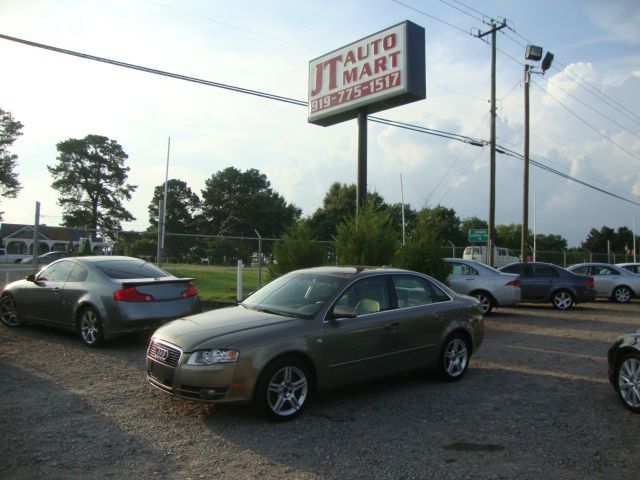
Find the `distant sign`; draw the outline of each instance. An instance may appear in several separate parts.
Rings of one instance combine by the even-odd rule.
[[[366,106],[368,114],[426,98],[425,63],[425,29],[409,21],[394,26],[310,61],[309,66],[309,101],[308,122],[326,126],[357,117],[358,110]]]
[[[471,242],[484,242],[488,241],[488,229],[471,229],[468,233],[468,241]]]

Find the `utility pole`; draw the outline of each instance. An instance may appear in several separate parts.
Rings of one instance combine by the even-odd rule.
[[[527,263],[526,249],[527,245],[528,223],[528,210],[529,188],[529,116],[529,96],[530,74],[530,65],[524,64],[524,113],[525,117],[524,140],[524,162],[523,185],[523,212],[521,238],[521,261]]]
[[[491,56],[491,88],[490,127],[490,170],[489,203],[488,234],[487,243],[487,264],[493,266],[494,233],[495,229],[495,184],[496,134],[495,130],[496,112],[496,32],[507,26],[506,19],[503,19],[500,25],[496,24],[495,20],[491,19],[491,29],[486,32],[478,32],[478,38],[482,38],[491,33],[492,58]]]

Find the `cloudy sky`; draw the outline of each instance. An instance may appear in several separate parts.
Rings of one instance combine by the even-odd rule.
[[[426,28],[427,99],[380,113],[376,116],[481,139],[489,139],[490,46],[470,33],[491,28],[481,20],[507,18],[509,27],[498,34],[497,77],[497,143],[521,153],[523,142],[523,82],[524,46],[531,42],[555,54],[554,64],[545,76],[535,74],[531,88],[531,159],[629,202],[531,166],[530,227],[540,233],[561,235],[577,246],[593,228],[640,225],[640,4],[635,0],[494,1],[420,0],[325,1],[104,0],[3,0],[0,4],[0,34],[137,65],[307,101],[309,60],[408,19]],[[118,141],[128,154],[129,182],[139,186],[127,207],[137,219],[123,227],[140,230],[148,227],[148,206],[155,186],[164,182],[168,140],[171,136],[169,177],[185,180],[198,195],[211,175],[227,167],[256,168],[267,175],[274,189],[311,216],[333,182],[357,183],[357,125],[355,120],[326,128],[309,124],[303,107],[91,61],[0,39],[0,106],[24,125],[23,133],[11,150],[19,156],[18,171],[23,188],[16,199],[0,199],[5,223],[32,223],[36,200],[41,202],[42,223],[58,225],[61,214],[46,166],[56,163],[56,143],[97,133]],[[455,209],[459,217],[489,217],[489,149],[370,122],[368,144],[368,186],[391,203],[400,202],[402,174],[405,201],[417,209],[438,204]],[[522,214],[522,160],[497,154],[496,223],[520,223]]]

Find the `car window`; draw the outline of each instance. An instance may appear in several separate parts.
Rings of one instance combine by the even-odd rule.
[[[521,274],[522,272],[521,265],[519,264],[512,264],[514,265],[509,265],[501,269],[500,270],[500,271],[508,273]]]
[[[422,278],[416,276],[406,275],[394,275],[392,278],[398,304],[398,308],[404,308],[436,303],[450,299],[441,289]]]
[[[587,266],[582,266],[573,270],[573,272],[578,274],[587,275],[589,271],[589,267]]]
[[[387,310],[391,308],[391,303],[389,299],[389,295],[386,276],[376,276],[363,279],[357,282],[346,290],[340,297],[336,305],[347,306],[354,308],[357,315],[367,314]]]
[[[85,282],[88,276],[88,272],[85,268],[80,265],[76,264],[73,268],[66,282]]]
[[[532,276],[537,277],[557,277],[558,273],[552,268],[548,266],[544,265],[534,265],[532,268]]]
[[[55,264],[45,267],[38,275],[38,281],[50,281],[65,282],[69,276],[70,273],[73,266],[71,262],[66,261],[62,261]]]
[[[615,275],[619,273],[610,268],[605,266],[598,266],[593,268],[593,273],[591,274],[596,275],[602,276],[611,275]]]
[[[259,310],[264,310],[280,314],[297,316],[306,318],[316,314],[323,306],[326,301],[336,294],[347,281],[346,277],[308,273],[297,273],[282,276],[272,281],[248,297],[242,304],[246,307]]]
[[[111,278],[118,279],[149,278],[158,278],[171,276],[169,273],[153,265],[142,260],[110,260],[93,263],[96,268]]]
[[[455,262],[451,262],[453,263],[449,263],[450,270],[450,274],[455,275],[461,275],[465,276],[474,275],[479,275],[479,272],[474,268],[468,265]]]

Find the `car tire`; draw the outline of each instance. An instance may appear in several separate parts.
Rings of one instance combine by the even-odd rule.
[[[20,327],[23,323],[19,317],[17,305],[13,296],[6,293],[0,300],[0,320],[5,326],[10,327]]]
[[[611,299],[618,303],[628,303],[632,296],[631,290],[625,286],[617,286],[613,291]]]
[[[618,395],[620,399],[626,408],[636,413],[640,413],[640,354],[635,352],[629,352],[623,356],[619,362],[615,371],[615,382]]]
[[[93,347],[98,347],[104,344],[104,334],[102,321],[98,312],[92,307],[84,307],[79,315],[78,326],[79,333],[86,346]]]
[[[490,314],[493,308],[494,304],[494,300],[492,296],[486,292],[479,291],[471,293],[471,297],[472,296],[479,300],[482,314],[486,315]]]
[[[454,333],[447,337],[442,346],[439,359],[438,376],[442,381],[451,382],[458,381],[463,377],[467,370],[470,358],[470,347],[468,339],[462,333]]]
[[[570,308],[574,305],[575,301],[572,294],[567,290],[558,290],[552,294],[551,302],[555,308],[562,311],[571,309]]]
[[[310,398],[311,388],[311,378],[310,369],[305,362],[291,357],[282,357],[272,362],[264,369],[256,386],[255,403],[256,409],[270,420],[279,421],[287,421],[295,418],[302,413]]]

